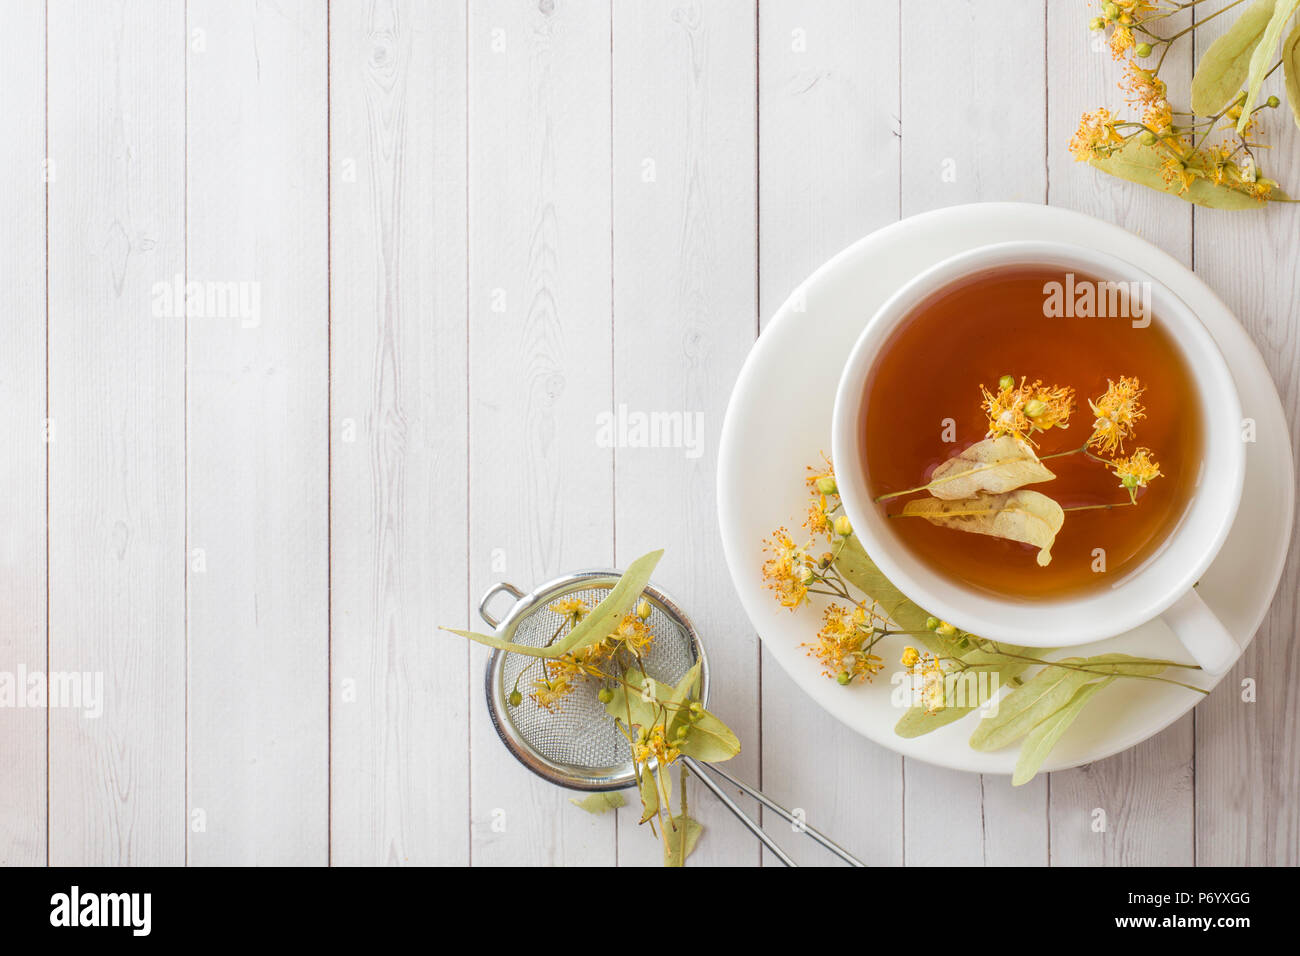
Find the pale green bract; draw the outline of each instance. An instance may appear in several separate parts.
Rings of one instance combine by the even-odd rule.
[[[1009,435],[980,441],[939,465],[924,488],[935,498],[946,500],[959,500],[973,497],[982,492],[997,494],[1013,491],[1027,484],[1049,481],[1055,477],[1027,445]]]
[[[1282,59],[1284,67],[1285,86],[1289,104],[1292,110],[1297,127],[1300,127],[1300,23],[1298,23],[1291,33],[1284,42],[1282,49]]]
[[[1191,106],[1194,113],[1203,116],[1212,116],[1224,109],[1246,83],[1252,54],[1258,46],[1274,12],[1275,0],[1258,0],[1243,12],[1226,32],[1211,44],[1198,65],[1191,86]]]
[[[627,614],[633,610],[663,553],[662,549],[644,555],[632,562],[606,597],[563,637],[550,646],[541,647],[519,644],[490,635],[450,628],[444,630],[500,650],[546,659],[558,658],[567,653],[579,651],[608,637]]]
[[[1288,21],[1300,7],[1300,0],[1279,0],[1259,42],[1255,48],[1250,60],[1247,93],[1237,125],[1237,132],[1243,135],[1259,96],[1264,79],[1272,65],[1273,57]]]
[[[576,806],[590,813],[601,814],[625,806],[625,800],[621,793],[613,791],[609,792],[594,793],[582,799],[571,798],[570,802]]]
[[[1189,667],[1181,663],[1113,653],[1048,662],[1041,659],[1049,650],[997,644],[969,635],[944,636],[926,628],[930,615],[900,592],[872,561],[854,535],[844,540],[834,560],[835,568],[846,581],[856,587],[913,640],[924,645],[935,656],[960,663],[946,678],[983,672],[997,674],[1000,687],[1010,689],[999,702],[996,714],[982,718],[969,743],[977,750],[996,751],[1025,738],[1012,784],[1021,785],[1033,778],[1054,747],[1093,695],[1118,677],[1156,678],[1169,667]],[[981,702],[968,706],[947,705],[929,714],[920,703],[907,709],[895,727],[896,735],[915,738],[957,721],[980,708]],[[1030,668],[1042,668],[1022,683],[1021,675]]]
[[[1091,158],[1089,163],[1104,172],[1141,185],[1177,196],[1200,206],[1226,210],[1260,209],[1264,204],[1250,195],[1204,178],[1195,178],[1185,192],[1177,181],[1166,182],[1162,168],[1163,154],[1158,147],[1144,145],[1135,137],[1109,156]],[[1274,188],[1270,195],[1281,200],[1287,197],[1280,189]]]
[[[665,867],[682,867],[686,859],[693,851],[703,831],[703,826],[689,816],[679,815],[671,819],[672,826],[665,841],[664,862]]]
[[[1053,748],[1093,695],[1113,681],[1115,677],[1109,677],[1102,680],[1086,684],[1077,690],[1066,705],[1044,720],[1031,730],[1022,747],[1012,776],[1012,786],[1019,786],[1029,782],[1037,774]]]

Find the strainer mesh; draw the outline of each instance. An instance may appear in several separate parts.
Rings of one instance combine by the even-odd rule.
[[[528,697],[534,680],[544,677],[541,660],[518,654],[506,654],[501,670],[502,684],[496,696],[502,719],[512,722],[524,742],[549,760],[585,770],[597,770],[629,764],[631,757],[628,745],[596,696],[601,686],[595,679],[578,683],[577,689],[548,711]],[[658,681],[675,685],[696,661],[696,650],[688,632],[677,624],[676,617],[657,602],[651,594],[645,594],[652,610],[647,623],[655,637],[645,658],[646,672]],[[548,606],[563,598],[577,597],[593,608],[610,592],[608,587],[589,587],[581,583],[548,594],[514,624],[506,639],[532,646],[547,645],[563,620]],[[509,707],[504,700],[517,685],[523,699],[519,706]]]

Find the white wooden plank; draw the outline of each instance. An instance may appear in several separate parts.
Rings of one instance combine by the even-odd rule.
[[[1156,737],[1126,753],[1081,769],[1053,774],[1049,781],[1052,865],[1081,865],[1105,862],[1120,865],[1192,864],[1192,830],[1195,813],[1192,789],[1193,735],[1190,714]],[[1155,192],[1108,177],[1074,161],[1067,145],[1083,112],[1104,105],[1119,111],[1124,101],[1118,86],[1123,67],[1097,46],[1098,35],[1087,30],[1088,12],[1065,4],[1048,4],[1048,137],[1049,203],[1073,208],[1124,226],[1190,265],[1191,257],[1191,206]],[[1186,89],[1191,77],[1189,45],[1183,44],[1170,54],[1162,70],[1172,90]],[[1105,813],[1105,831],[1094,831],[1098,810]],[[1183,25],[1181,16],[1168,21]]]
[[[1046,193],[1046,70],[1042,56],[996,56],[998,49],[1033,50],[1043,45],[1045,8],[1018,0],[975,3],[964,0],[947,0],[943,3],[902,5],[902,152],[901,207],[905,217],[952,204],[985,201],[1042,201]],[[1046,862],[1048,844],[1045,779],[1013,791],[1007,777],[961,773],[908,760],[905,764],[906,863],[921,865]],[[1014,136],[1015,148],[1008,148],[1008,136]]]
[[[46,413],[45,341],[46,315],[45,266],[45,15],[42,4],[7,4],[0,8],[0,88],[4,88],[6,107],[0,121],[0,167],[7,185],[0,197],[0,220],[6,224],[0,236],[0,313],[6,317],[0,359],[0,444],[6,451],[0,462],[0,524],[5,530],[0,546],[0,678],[18,695],[27,689],[19,675],[46,672],[46,447],[43,436]],[[40,865],[46,862],[46,710],[18,706],[17,695],[0,710],[0,784],[0,865]]]
[[[608,5],[490,1],[469,6],[469,165],[470,583],[474,596],[504,577],[525,590],[556,575],[613,562],[612,452],[596,443],[596,413],[611,400],[610,25]],[[471,658],[473,860],[477,863],[547,864],[614,863],[615,816],[591,816],[569,805],[567,793],[531,775],[502,748],[486,716],[481,691],[486,650],[476,646]]]
[[[49,153],[59,173],[49,192],[49,411],[55,434],[49,448],[50,670],[103,674],[103,715],[95,720],[69,708],[50,710],[50,863],[57,864],[180,864],[185,850],[184,320],[154,313],[153,286],[184,272],[184,10],[179,4],[111,3],[51,2],[48,13],[48,91]]]
[[[1196,709],[1196,859],[1199,865],[1251,865],[1294,866],[1300,863],[1300,716],[1300,659],[1296,652],[1296,623],[1300,616],[1300,536],[1293,527],[1290,557],[1270,613],[1242,660],[1225,679],[1220,689]],[[1300,259],[1294,206],[1280,206],[1254,212],[1232,213],[1195,209],[1195,270],[1232,308],[1259,346],[1283,398],[1293,452],[1300,447]],[[1272,77],[1265,93],[1278,93],[1284,104],[1278,111],[1263,113],[1264,140],[1274,148],[1258,151],[1263,170],[1293,196],[1300,194],[1300,133],[1292,121],[1280,77]],[[1232,23],[1232,12],[1197,27],[1196,46],[1201,53]],[[1245,700],[1245,680],[1253,681],[1253,703]]]
[[[189,863],[204,865],[320,865],[328,861],[328,350],[326,10],[322,0],[300,0],[273,8],[248,0],[193,0],[188,6],[187,278],[205,297],[205,308],[188,318],[187,441],[189,687],[188,691]],[[210,293],[228,292],[224,304]]]
[[[621,565],[658,546],[668,551],[655,577],[683,606],[705,641],[710,664],[711,705],[742,738],[742,755],[727,768],[754,782],[759,769],[758,650],[725,568],[717,525],[715,479],[717,440],[730,389],[756,334],[756,21],[754,0],[678,4],[675,0],[639,0],[613,7],[613,188],[614,410],[624,405],[632,413],[679,415],[682,426],[678,447],[615,449],[617,560]],[[700,865],[758,863],[758,844],[702,787],[693,788],[691,812],[708,830],[691,861]],[[619,863],[659,864],[663,858],[659,841],[637,823],[639,812],[620,812]]]
[[[332,438],[333,749],[332,858],[338,864],[466,864],[469,857],[468,649],[457,638],[437,633],[439,625],[463,626],[467,613],[466,526],[466,40],[463,2],[336,4],[331,8],[333,417]]]
[[[766,320],[814,269],[857,238],[897,218],[899,191],[899,15],[897,2],[762,2],[759,12],[759,141],[760,315]],[[805,810],[808,821],[874,865],[902,863],[902,760],[840,725],[804,697],[767,654],[762,659],[762,776],[768,792],[783,804]],[[827,863],[826,853],[807,841],[787,841],[797,862]],[[796,475],[808,463],[789,462]]]

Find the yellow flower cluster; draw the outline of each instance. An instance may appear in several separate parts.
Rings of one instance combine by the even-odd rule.
[[[1136,488],[1146,488],[1150,481],[1161,475],[1158,462],[1153,459],[1150,450],[1146,448],[1139,448],[1131,456],[1113,459],[1110,463],[1110,467],[1115,476],[1120,479],[1120,486],[1128,491],[1132,501],[1136,502]]]
[[[540,659],[541,676],[533,680],[529,696],[538,705],[551,712],[585,680],[601,674],[601,664],[614,658],[620,649],[627,649],[635,658],[643,655],[654,639],[653,633],[637,609],[625,615],[611,634],[581,650],[553,659]],[[580,598],[567,598],[550,605],[549,609],[564,619],[555,636],[579,623],[591,609]]]
[[[1100,107],[1092,111],[1084,113],[1079,126],[1069,144],[1070,151],[1077,161],[1088,161],[1094,158],[1106,156],[1125,142],[1125,137],[1118,131],[1115,120],[1108,109]]]
[[[641,728],[634,750],[634,758],[637,763],[643,765],[650,759],[654,759],[662,766],[666,766],[674,762],[681,754],[675,743],[667,740],[665,726],[661,723],[649,728]],[[684,724],[680,729],[684,739],[687,728]]]
[[[1112,455],[1123,451],[1123,441],[1132,435],[1136,422],[1145,417],[1144,408],[1139,400],[1144,390],[1136,377],[1122,376],[1118,382],[1109,379],[1106,392],[1095,401],[1088,400],[1095,417],[1093,432],[1086,445],[1105,455]]]
[[[927,714],[933,714],[943,709],[946,703],[946,672],[940,658],[928,652],[921,652],[910,646],[905,648],[901,658],[902,665],[920,679],[920,700]]]
[[[1045,386],[1040,380],[1028,385],[1023,377],[1017,386],[1011,376],[1002,376],[997,394],[989,392],[984,386],[980,386],[983,399],[982,406],[988,419],[987,437],[994,438],[1008,435],[1027,442],[1033,432],[1044,432],[1054,427],[1066,428],[1075,406],[1075,392],[1069,387]]]
[[[883,667],[883,660],[866,649],[875,636],[877,628],[884,626],[884,622],[877,612],[875,605],[858,604],[851,609],[832,602],[823,612],[823,624],[813,642],[802,644],[810,657],[814,657],[822,664],[824,676],[837,678],[842,684],[868,680]]]
[[[762,576],[768,588],[773,591],[782,606],[792,610],[802,604],[807,597],[808,585],[815,576],[814,563],[805,546],[796,546],[785,527],[777,529],[770,539],[764,540],[764,550],[772,556],[762,566]]]
[[[1147,159],[1153,169],[1158,167],[1164,185],[1185,196],[1198,181],[1246,195],[1262,203],[1275,197],[1276,182],[1258,174],[1253,149],[1263,145],[1254,141],[1258,109],[1278,107],[1279,99],[1273,96],[1247,117],[1241,131],[1236,130],[1244,108],[1245,92],[1214,117],[1193,121],[1190,117],[1180,125],[1176,118],[1188,115],[1176,113],[1169,100],[1167,85],[1158,75],[1164,55],[1149,69],[1136,62],[1150,55],[1154,46],[1169,45],[1189,31],[1184,30],[1166,39],[1153,33],[1154,24],[1176,11],[1162,10],[1152,0],[1103,0],[1101,16],[1094,17],[1089,27],[1097,31],[1110,30],[1108,45],[1114,59],[1125,61],[1125,75],[1120,85],[1128,102],[1141,110],[1141,120],[1121,121],[1103,107],[1084,113],[1068,148],[1079,162],[1104,160],[1137,137],[1142,149],[1158,151]],[[1223,134],[1226,142],[1215,144],[1206,142],[1215,131]]]

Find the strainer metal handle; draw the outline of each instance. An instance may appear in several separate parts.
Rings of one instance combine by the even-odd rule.
[[[499,626],[500,620],[496,618],[487,610],[488,606],[497,594],[504,592],[509,593],[517,602],[526,596],[513,585],[503,581],[493,585],[481,598],[478,609],[480,615],[484,621],[494,628]]]
[[[745,813],[717,783],[706,772],[706,768],[791,823],[797,830],[806,833],[822,846],[855,867],[866,867],[864,863],[814,828],[756,789],[745,784],[712,764],[703,764],[691,757],[683,757],[682,761],[695,775],[737,818],[766,847],[785,865],[792,867],[797,865],[749,815]]]

